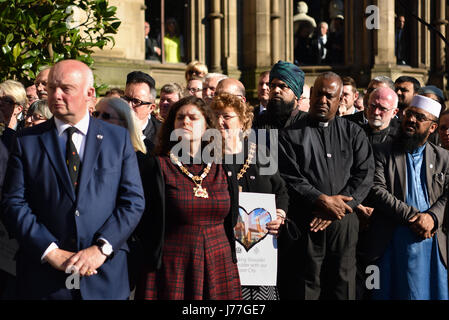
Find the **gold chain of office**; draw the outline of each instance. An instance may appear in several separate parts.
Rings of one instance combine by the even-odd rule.
[[[256,145],[255,143],[251,143],[250,145],[250,149],[248,153],[248,157],[245,162],[245,163],[240,171],[237,175],[237,180],[239,180],[243,177],[250,165],[254,156],[256,149]]]
[[[202,174],[198,176],[191,173],[184,166],[179,160],[176,156],[169,152],[169,155],[172,161],[175,162],[182,172],[193,181],[196,187],[193,188],[194,195],[195,197],[204,198],[208,198],[209,196],[206,188],[201,187],[202,182],[209,172],[212,164],[210,163],[207,164],[206,168],[204,168]]]

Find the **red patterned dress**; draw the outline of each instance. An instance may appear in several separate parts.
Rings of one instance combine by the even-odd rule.
[[[202,187],[207,189],[209,195],[208,199],[195,197],[193,191],[194,184],[192,180],[182,173],[177,165],[172,163],[169,157],[158,157],[165,182],[166,225],[161,268],[146,275],[145,299],[194,300],[205,300],[225,299],[230,300],[241,299],[241,290],[237,266],[232,260],[230,244],[225,232],[224,221],[230,210],[230,199],[226,177],[222,166],[212,165],[210,171],[202,183]],[[184,165],[192,174],[197,175],[202,173],[203,165]]]

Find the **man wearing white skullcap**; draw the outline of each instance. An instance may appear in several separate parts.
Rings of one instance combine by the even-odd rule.
[[[368,198],[374,208],[367,244],[367,263],[379,266],[380,281],[372,292],[372,299],[423,300],[431,300],[448,299],[447,254],[447,238],[441,227],[445,218],[445,208],[449,183],[449,153],[428,141],[429,135],[436,130],[441,107],[439,103],[427,97],[416,95],[409,106],[405,109],[400,133],[395,141],[374,147],[376,163],[373,189]]]

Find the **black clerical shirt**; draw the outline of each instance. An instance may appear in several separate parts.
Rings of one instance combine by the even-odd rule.
[[[321,194],[331,195],[344,195],[354,197],[348,204],[352,209],[362,202],[367,195],[373,183],[374,163],[372,149],[362,128],[356,124],[343,118],[337,117],[325,124],[313,120],[308,114],[283,130],[279,137],[279,166],[281,174],[288,186],[292,202],[290,207],[311,212],[314,203]]]

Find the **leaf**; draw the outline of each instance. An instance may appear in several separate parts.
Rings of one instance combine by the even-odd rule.
[[[12,33],[9,33],[6,38],[5,43],[6,45],[13,40],[14,36]]]
[[[11,51],[11,47],[8,45],[3,45],[2,47],[2,51],[5,55],[9,53]]]
[[[22,50],[22,49],[19,43],[16,43],[12,50],[13,54],[14,61],[16,61],[20,54]]]

